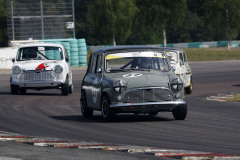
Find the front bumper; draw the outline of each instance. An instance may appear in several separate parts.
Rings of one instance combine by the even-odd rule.
[[[124,112],[143,112],[160,111],[170,111],[180,105],[187,105],[186,101],[182,100],[178,100],[174,101],[169,101],[157,102],[153,102],[135,103],[112,103],[110,106],[110,108],[117,110],[120,110]]]
[[[11,84],[19,86],[21,88],[58,88],[65,82],[61,81],[43,81],[45,82],[40,81],[36,81],[34,82],[11,82]]]

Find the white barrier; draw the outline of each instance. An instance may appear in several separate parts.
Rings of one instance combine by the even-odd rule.
[[[14,48],[9,47],[5,48],[0,48],[0,69],[11,69],[13,64],[12,59],[16,56],[17,50],[19,48]]]

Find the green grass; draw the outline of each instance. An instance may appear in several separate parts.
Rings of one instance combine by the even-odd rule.
[[[188,61],[192,62],[203,61],[216,61],[233,60],[240,60],[240,48],[232,48],[228,50],[227,48],[219,47],[217,48],[188,48],[182,49],[186,51],[188,59]]]
[[[240,94],[237,94],[231,99],[227,101],[234,102],[240,102]]]

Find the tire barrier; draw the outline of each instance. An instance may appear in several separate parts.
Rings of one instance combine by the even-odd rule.
[[[217,43],[217,47],[226,47],[228,45],[228,41],[218,41]]]
[[[40,42],[49,43],[55,43],[62,44],[66,49],[68,53],[69,57],[69,62],[71,66],[87,66],[87,48],[86,41],[83,37],[82,39],[59,39],[43,40]],[[56,58],[58,59],[57,55],[54,56],[54,53],[47,53],[52,59]]]
[[[78,49],[79,51],[78,50],[79,55],[78,53],[79,59],[79,66],[87,66],[87,48],[85,39],[78,39],[77,43],[78,41]]]
[[[232,44],[231,47],[236,48],[240,47],[239,46],[239,44]]]
[[[79,66],[87,66],[87,57],[83,55],[82,57],[80,54],[79,59]]]
[[[193,43],[188,43],[188,48],[200,48],[200,47],[202,44],[202,42],[195,42]]]
[[[69,40],[70,46],[70,53],[71,51],[70,57],[70,61],[71,61],[70,65],[73,66],[79,66],[79,62],[78,51],[78,45],[77,40],[71,40],[70,42]]]

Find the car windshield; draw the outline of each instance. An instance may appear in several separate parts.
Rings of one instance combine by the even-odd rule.
[[[18,50],[17,57],[17,61],[21,61],[32,60],[62,60],[63,58],[63,56],[62,49],[58,47],[49,47],[43,46],[45,47],[27,47],[21,48]]]
[[[106,72],[122,72],[132,70],[157,70],[165,72],[169,71],[169,67],[167,59],[165,56],[165,54],[160,52],[152,52],[148,51],[150,52],[133,52],[121,53],[107,54],[105,57],[105,68]]]
[[[171,63],[172,64],[176,64],[178,61],[178,56],[176,52],[172,51],[168,51],[167,53],[170,59]]]

